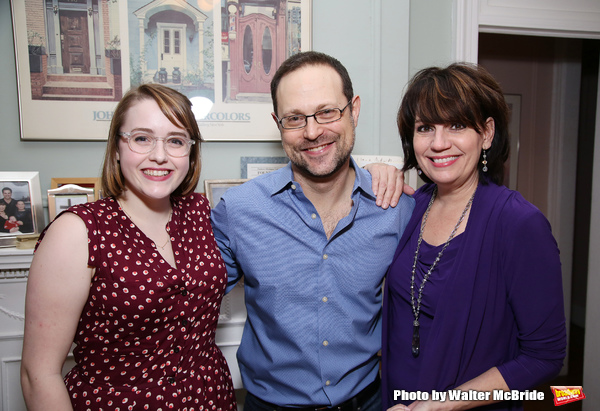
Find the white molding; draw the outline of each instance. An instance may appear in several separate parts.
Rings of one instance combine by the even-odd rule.
[[[538,36],[545,37],[570,38],[577,38],[600,39],[600,32],[592,33],[585,31],[568,31],[560,30],[519,27],[509,27],[498,25],[489,25],[479,24],[479,32],[484,33],[509,34],[510,35]]]
[[[594,0],[479,0],[478,24],[480,28],[479,31],[491,31],[498,34],[500,30],[507,30],[509,34],[539,35],[557,37],[600,38],[600,2]]]
[[[474,62],[478,62],[478,36],[480,32],[519,35],[572,38],[581,38],[600,39],[600,1],[596,0],[517,0],[454,0],[454,21],[455,27],[454,50],[453,60]]]
[[[4,271],[23,270],[28,271],[33,257],[33,249],[18,249],[14,247],[7,247],[5,248],[0,248],[0,272]]]
[[[18,369],[20,369],[21,357],[12,355],[0,358],[0,379],[1,377],[0,393],[2,400],[2,409],[8,411],[8,410],[15,411],[25,411],[23,398],[21,392],[12,392],[10,385],[16,384],[15,380],[9,376],[9,368],[11,364],[18,363]],[[15,401],[13,396],[16,396],[21,394],[21,398]],[[20,382],[18,384],[20,388]]]
[[[455,46],[453,58],[456,61],[462,61],[476,63],[478,59],[478,5],[477,1],[471,0],[456,0],[454,5],[455,11],[454,25],[456,36],[453,41]]]

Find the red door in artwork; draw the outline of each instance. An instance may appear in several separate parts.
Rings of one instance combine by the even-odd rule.
[[[237,73],[239,80],[239,93],[270,93],[270,83],[276,69],[275,46],[276,37],[275,24],[275,20],[261,14],[251,14],[251,15],[240,18],[239,27],[239,32],[242,37],[237,52],[236,59],[238,64],[234,68]]]
[[[86,12],[74,11],[61,11],[60,17],[61,35],[61,42],[62,60],[64,73],[90,73],[90,62],[89,43],[87,17]]]

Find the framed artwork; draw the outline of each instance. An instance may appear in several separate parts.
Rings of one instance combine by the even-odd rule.
[[[507,95],[504,96],[510,110],[509,132],[510,136],[510,155],[505,164],[504,171],[504,182],[507,187],[512,190],[517,190],[518,163],[519,151],[520,125],[521,95]]]
[[[10,246],[14,246],[16,237],[20,234],[39,234],[45,226],[39,178],[39,172],[0,172],[0,187],[2,191],[2,196],[0,199],[0,246],[5,247]]]
[[[311,48],[311,0],[262,0],[259,5],[255,0],[222,1],[218,0],[130,0],[116,1],[94,0],[11,0],[17,66],[21,138],[25,140],[106,140],[114,109],[124,92],[131,87],[150,82],[160,83],[178,90],[190,98],[205,141],[266,141],[279,139],[278,129],[271,117],[270,81],[279,65],[289,56]]]
[[[240,172],[241,178],[246,179],[250,179],[262,174],[270,172],[286,166],[289,161],[288,157],[282,156],[280,157],[241,157],[240,160],[241,167]]]
[[[50,221],[54,220],[55,217],[63,211],[74,205],[81,204],[94,201],[94,189],[82,187],[72,184],[67,184],[58,188],[50,189],[48,191],[48,208]]]
[[[363,167],[368,164],[373,163],[383,163],[394,166],[401,170],[404,164],[404,160],[402,156],[378,155],[354,155],[352,156],[357,163],[359,167]],[[404,183],[415,189],[417,189],[419,185],[418,175],[415,169],[411,169],[404,173]]]
[[[101,185],[100,178],[92,177],[84,177],[80,178],[51,178],[51,189],[57,188],[69,184],[76,185],[80,187],[89,188],[94,189],[94,200],[102,199],[101,189]]]
[[[220,200],[222,195],[230,188],[240,185],[247,181],[247,179],[226,179],[222,180],[204,180],[205,190],[205,194],[210,204],[211,208],[214,208]]]

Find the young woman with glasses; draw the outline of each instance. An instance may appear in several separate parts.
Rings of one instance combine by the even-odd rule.
[[[102,200],[72,207],[58,216],[42,233],[29,274],[26,302],[26,318],[22,366],[22,386],[28,409],[123,409],[223,409],[237,409],[228,364],[214,341],[221,300],[227,283],[226,270],[213,236],[207,199],[194,192],[199,180],[201,136],[188,99],[176,91],[160,85],[146,84],[129,91],[117,106],[111,124],[102,175]],[[73,341],[75,365],[62,381],[61,369]]]

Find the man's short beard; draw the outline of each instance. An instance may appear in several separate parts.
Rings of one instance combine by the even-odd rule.
[[[304,164],[300,164],[292,162],[292,163],[297,170],[306,176],[317,179],[326,179],[336,174],[342,167],[346,166],[351,154],[351,150],[350,153],[344,158],[337,161],[334,168],[330,172],[322,174],[318,174],[314,173]]]

